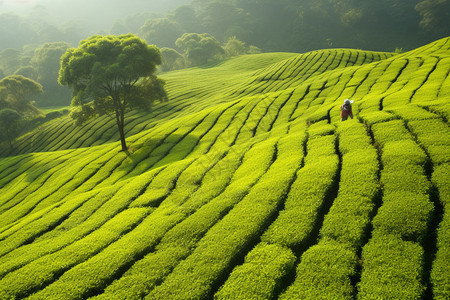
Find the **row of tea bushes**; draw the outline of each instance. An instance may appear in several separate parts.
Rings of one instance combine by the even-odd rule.
[[[439,225],[437,233],[437,251],[435,259],[432,265],[431,276],[431,280],[433,295],[435,299],[446,299],[450,297],[450,290],[447,288],[450,284],[450,267],[448,263],[450,259],[450,211],[448,207],[450,191],[449,189],[450,183],[450,129],[446,123],[437,115],[414,105],[408,105],[408,106],[392,110],[395,114],[400,116],[407,121],[407,125],[418,141],[430,157],[433,170],[431,179],[436,191],[436,195],[440,200],[439,204],[443,209],[441,222]]]
[[[58,291],[64,291],[65,297],[85,297],[93,293],[94,287],[99,285],[104,286],[113,279],[120,270],[129,268],[136,258],[146,254],[157,246],[163,236],[174,226],[183,220],[190,211],[196,211],[192,201],[188,201],[179,207],[176,203],[179,201],[179,194],[174,191],[159,207],[140,224],[136,228],[116,242],[110,245],[97,255],[67,271],[62,277],[45,288],[35,295],[36,298],[45,298],[55,294]],[[263,163],[259,165],[259,171],[256,170],[252,172],[257,176],[264,172],[273,156],[273,140],[271,148],[268,144],[255,148],[255,152],[251,152],[252,154],[259,153],[253,159],[259,159],[259,162],[267,161],[267,165]],[[244,175],[248,176],[257,165],[252,160],[252,164],[247,164],[247,170]],[[239,184],[243,184],[246,180],[239,180]],[[233,199],[239,202],[239,196]],[[82,278],[83,283],[76,283]],[[261,151],[261,149],[267,149],[267,151]],[[184,194],[180,196],[184,199]],[[227,197],[226,199],[233,200]]]
[[[235,268],[225,283],[215,295],[216,299],[269,299],[274,297],[282,290],[288,275],[292,274],[296,260],[293,251],[306,246],[315,236],[311,236],[314,227],[318,226],[320,212],[326,204],[329,193],[332,188],[338,165],[338,160],[335,151],[334,127],[327,124],[322,123],[311,125],[308,131],[309,139],[305,146],[300,143],[302,139],[291,137],[291,144],[297,148],[295,152],[300,152],[303,146],[307,152],[304,166],[297,171],[296,179],[291,186],[284,205],[284,209],[280,211],[278,216],[261,237],[261,241],[245,258],[244,263]]]
[[[203,298],[210,294],[226,271],[234,266],[236,259],[243,255],[257,240],[262,231],[274,217],[286,194],[303,157],[302,135],[293,136],[289,135],[278,141],[275,159],[268,171],[264,174],[256,185],[249,191],[248,195],[233,208],[222,220],[212,227],[200,241],[197,247],[190,256],[180,263],[161,285],[156,287],[148,296],[149,299],[163,299],[167,298],[176,299]]]
[[[241,200],[258,179],[267,169],[273,154],[273,148],[262,145],[249,149],[245,148],[231,151],[209,171],[205,175],[201,180],[201,186],[182,204],[183,210],[186,214],[191,214],[167,232],[153,251],[137,262],[118,280],[109,286],[98,298],[103,299],[122,299],[133,295],[137,298],[143,297],[166,277],[180,261],[188,256],[197,242],[203,235],[212,226],[237,203]],[[175,198],[179,193],[175,191],[166,201],[170,203],[179,202]],[[247,155],[243,160],[242,157],[247,150]],[[242,189],[235,189],[238,184]],[[257,160],[260,164],[255,164]]]
[[[294,283],[286,291],[280,299],[354,299],[354,288],[352,282],[357,273],[358,260],[357,253],[367,238],[368,229],[378,193],[378,156],[365,126],[357,121],[353,120],[340,123],[337,130],[339,150],[342,156],[342,163],[340,175],[339,188],[337,196],[325,217],[320,232],[320,239],[318,243],[310,248],[301,256],[301,260],[298,266]]]
[[[267,244],[263,242],[260,243],[246,255],[245,260],[243,264],[235,268],[226,282],[214,296],[215,299],[273,299],[281,287],[288,274],[293,270],[296,259],[296,257],[289,248],[275,244]]]
[[[435,259],[433,263],[431,274],[431,282],[433,286],[433,294],[435,298],[441,300],[448,299],[450,296],[450,267],[449,263],[450,259],[450,163],[446,163],[435,167],[434,170],[432,180],[438,191],[441,203],[444,210],[443,217],[437,232],[437,251]]]
[[[427,156],[420,146],[416,144],[412,136],[405,127],[404,121],[395,120],[387,122],[374,124],[372,128],[375,140],[379,143],[382,154],[383,169],[381,173],[381,183],[383,187],[383,203],[373,221],[373,228],[372,237],[367,245],[363,249],[362,257],[363,265],[361,280],[358,286],[360,299],[376,299],[390,297],[400,299],[417,299],[421,297],[425,289],[423,282],[423,267],[424,251],[421,245],[428,229],[434,208],[433,204],[429,198],[430,183],[425,173],[425,166],[428,160]]]
[[[88,258],[94,254],[99,252],[107,245],[134,227],[136,223],[143,219],[148,213],[147,209],[141,208],[134,208],[118,214],[93,233],[65,248],[55,253],[40,258],[16,271],[9,273],[0,280],[0,298],[5,299],[10,299],[24,297],[35,290],[41,288],[58,277],[66,270]],[[59,297],[58,293],[50,295],[53,297]]]
[[[320,234],[322,238],[334,240],[354,249],[356,251],[361,248],[364,243],[367,239],[368,228],[379,193],[379,185],[378,181],[379,165],[377,150],[373,147],[371,139],[365,125],[355,120],[340,123],[337,131],[339,139],[339,149],[342,156],[342,164],[338,195],[325,218]]]
[[[151,178],[151,174],[144,174],[139,177],[137,177],[124,183],[123,187],[117,186],[95,191],[81,195],[46,213],[46,218],[39,218],[25,225],[21,228],[13,235],[5,239],[5,245],[8,245],[11,252],[5,255],[0,258],[0,273],[3,274],[12,270],[19,269],[18,272],[22,272],[19,268],[33,261],[60,250],[70,245],[87,236],[102,226],[115,215],[126,209],[135,198],[141,193],[147,182]],[[73,214],[60,225],[54,229],[61,234],[53,233],[57,236],[47,236],[43,235],[40,239],[35,239],[39,234],[48,230],[53,224],[54,219],[58,220],[72,211],[72,205],[82,205],[79,213]],[[21,245],[28,240],[36,240],[31,244]],[[48,245],[48,239],[52,239],[52,243]],[[87,216],[82,213],[91,213]]]

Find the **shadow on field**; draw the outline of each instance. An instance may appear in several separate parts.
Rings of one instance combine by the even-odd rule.
[[[173,163],[185,159],[193,150],[198,145],[199,137],[188,134],[184,135],[178,134],[171,134],[162,139],[152,138],[142,143],[136,143],[130,144],[129,151],[126,152],[127,156],[116,170],[122,172],[133,173],[133,175],[138,175],[147,171]]]

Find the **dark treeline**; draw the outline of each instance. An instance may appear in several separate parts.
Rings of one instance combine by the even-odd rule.
[[[264,52],[275,51],[303,52],[317,49],[341,47],[385,51],[393,51],[397,48],[405,50],[409,50],[450,34],[450,0],[268,0],[193,0],[190,5],[184,5],[163,16],[154,16],[144,13],[128,17],[114,23],[111,33],[138,33],[149,41],[161,47],[173,47],[177,38],[184,32],[209,33],[222,43],[234,36],[238,39],[261,48]]]

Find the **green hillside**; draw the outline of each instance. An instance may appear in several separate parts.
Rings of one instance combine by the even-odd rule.
[[[396,54],[344,49],[316,51],[303,54],[273,53],[242,56],[209,66],[161,74],[171,101],[155,105],[151,113],[132,112],[127,115],[126,135],[130,153],[121,152],[114,121],[105,116],[76,128],[69,117],[59,118],[18,139],[15,152],[1,149],[0,169],[0,299],[389,299],[450,299],[450,162],[450,37],[406,53]],[[347,97],[353,100],[354,120],[340,122],[340,106]]]

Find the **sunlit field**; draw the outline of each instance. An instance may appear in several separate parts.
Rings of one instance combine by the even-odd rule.
[[[129,152],[122,152],[115,121],[106,115],[77,127],[68,115],[53,120],[17,139],[15,150],[4,147],[0,152],[0,299],[416,299],[450,299],[450,57],[450,38],[445,38],[409,52],[399,54],[347,49],[329,49],[303,53],[272,53],[244,55],[206,66],[158,74],[165,80],[170,101],[154,105],[151,112],[131,111],[125,127]],[[347,99],[352,99],[354,118],[341,123],[340,106]]]

